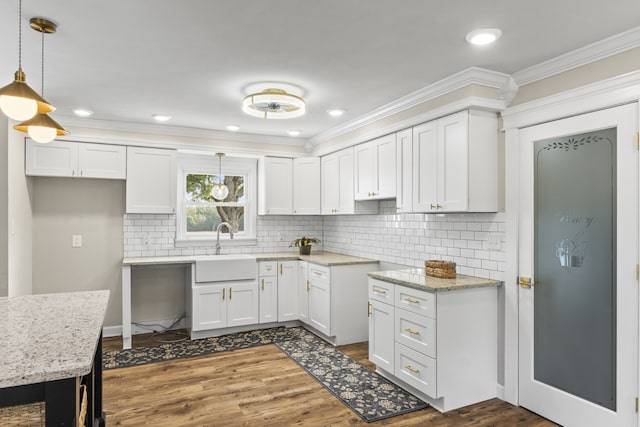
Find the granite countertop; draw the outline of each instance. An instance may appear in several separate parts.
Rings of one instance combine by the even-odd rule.
[[[455,279],[445,279],[428,276],[426,276],[423,268],[408,269],[391,271],[381,271],[369,272],[368,275],[372,278],[417,289],[433,292],[451,291],[470,288],[483,287],[494,287],[501,286],[503,282],[490,279],[476,277],[458,274]]]
[[[307,261],[316,264],[327,266],[349,265],[362,264],[377,263],[377,260],[357,257],[329,252],[317,252],[310,255],[301,255],[297,252],[290,252],[268,253],[249,254],[255,256],[257,261],[299,260]],[[123,258],[123,265],[151,265],[193,263],[199,258],[203,257],[203,255],[195,255],[191,256],[182,256],[148,257]],[[217,255],[210,255],[211,258]]]
[[[109,298],[109,290],[95,291],[31,295],[0,298],[0,342],[0,388],[39,383],[86,375],[92,370],[95,352],[101,332]]]

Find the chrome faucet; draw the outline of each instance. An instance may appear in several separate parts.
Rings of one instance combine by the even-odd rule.
[[[220,230],[222,226],[226,226],[228,228],[230,236],[230,239],[233,239],[233,230],[231,226],[228,222],[221,222],[217,227],[217,232],[216,251],[216,255],[220,255],[221,246],[220,243]]]

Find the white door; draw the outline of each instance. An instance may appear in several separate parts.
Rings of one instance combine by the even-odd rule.
[[[373,147],[371,142],[360,144],[355,146],[353,150],[354,162],[354,196],[355,200],[367,200],[373,197],[373,191],[374,172]]]
[[[320,157],[307,157],[301,158],[293,159],[293,213],[301,215],[316,215],[320,214],[321,199],[320,194],[321,185],[320,182]]]
[[[444,211],[468,211],[468,185],[469,163],[468,147],[469,143],[469,114],[467,110],[459,113],[448,116],[437,121],[437,138],[438,142],[437,151],[438,160],[437,179],[437,201],[438,209]]]
[[[304,323],[309,323],[309,304],[310,282],[308,279],[308,263],[303,261],[298,261],[298,275],[297,279],[298,287],[298,319]]]
[[[412,197],[413,161],[413,148],[412,129],[407,129],[397,133],[396,162],[396,211],[404,213],[413,211]]]
[[[373,198],[392,198],[396,197],[396,134],[391,134],[372,141],[373,159],[374,163],[373,168]]]
[[[198,286],[193,289],[193,321],[192,330],[197,331],[227,327],[227,305],[225,300],[226,296],[226,288],[222,285],[211,285],[207,286]]]
[[[277,290],[277,321],[282,322],[289,321],[298,319],[298,286],[297,277],[298,261],[284,261],[279,263],[278,271]]]
[[[369,360],[377,365],[377,367],[385,370],[390,373],[394,373],[394,306],[374,300],[369,300],[369,338],[368,346]]]
[[[265,323],[276,322],[278,319],[278,295],[277,276],[268,276],[259,278],[260,291],[259,300],[259,309],[260,323]]]
[[[521,130],[519,134],[519,277],[519,404],[564,426],[638,426],[638,416],[635,409],[638,388],[638,285],[636,278],[638,255],[638,152],[635,146],[638,118],[638,105],[632,104],[552,122]]]
[[[435,212],[437,209],[437,181],[438,165],[437,142],[437,121],[432,121],[413,128],[413,210],[416,212]]]

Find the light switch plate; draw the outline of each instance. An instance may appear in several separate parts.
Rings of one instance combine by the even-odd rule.
[[[82,247],[82,235],[73,235],[72,238],[72,247]]]

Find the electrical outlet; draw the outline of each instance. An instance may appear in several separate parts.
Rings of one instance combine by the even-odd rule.
[[[72,235],[72,247],[77,248],[82,247],[82,235]]]

